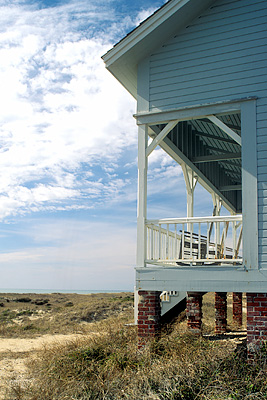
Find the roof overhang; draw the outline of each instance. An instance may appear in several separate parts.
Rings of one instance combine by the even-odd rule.
[[[173,35],[178,33],[182,29],[188,25],[193,19],[197,17],[215,1],[213,0],[171,0],[163,6],[118,43],[102,57],[106,65],[106,67],[125,88],[132,94],[134,98],[137,98],[137,71],[138,63],[150,55]]]

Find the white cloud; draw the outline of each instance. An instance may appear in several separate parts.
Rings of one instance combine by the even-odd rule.
[[[124,148],[135,145],[135,124],[131,116],[134,111],[134,102],[109,73],[105,69],[100,56],[110,47],[110,37],[106,39],[104,35],[96,34],[92,37],[85,37],[86,32],[77,30],[80,23],[86,20],[87,24],[94,23],[99,19],[103,22],[112,17],[112,11],[108,11],[106,6],[100,14],[97,2],[85,3],[80,1],[49,9],[37,9],[33,6],[11,5],[1,7],[0,52],[1,61],[0,72],[1,91],[0,95],[1,121],[0,131],[1,137],[0,166],[3,179],[0,184],[0,202],[2,206],[1,218],[43,208],[43,202],[61,202],[64,208],[64,201],[72,196],[74,201],[90,191],[92,186],[97,185],[92,168],[96,165],[116,163]],[[110,177],[111,182],[103,182],[101,190],[117,194],[128,181]],[[111,28],[116,34],[116,29],[128,27],[132,22],[127,18],[116,27],[114,23]],[[77,172],[83,162],[85,166],[86,179],[82,179]],[[31,182],[32,188],[27,188],[27,182]],[[84,204],[85,209],[90,205]]]

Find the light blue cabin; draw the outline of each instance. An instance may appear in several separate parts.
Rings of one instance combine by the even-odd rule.
[[[107,68],[137,100],[137,111],[135,116],[138,127],[138,169],[139,177],[138,200],[136,284],[137,290],[168,291],[184,292],[188,291],[203,292],[204,291],[267,293],[267,81],[267,0],[170,0],[103,56]],[[147,159],[158,145],[183,168],[187,191],[187,214],[182,218],[167,215],[158,220],[147,220]],[[214,206],[213,216],[201,217],[193,215],[194,188],[196,184],[201,185],[211,194]],[[229,212],[229,216],[219,216],[222,204]]]

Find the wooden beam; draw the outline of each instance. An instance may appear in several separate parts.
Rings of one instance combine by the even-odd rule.
[[[193,131],[191,131],[197,135],[221,141],[228,143],[235,144],[237,143],[232,139],[214,135],[198,131],[193,129]]]
[[[170,121],[164,128],[155,138],[146,149],[146,157],[148,157],[152,152],[162,141],[175,126],[177,125],[178,121],[176,120],[174,121]]]
[[[219,190],[222,191],[235,191],[242,190],[242,185],[225,185],[227,186],[223,186],[219,187]]]
[[[214,192],[222,199],[224,207],[231,212],[236,212],[236,210],[232,203],[231,204],[220,191],[211,182],[197,167],[194,163],[185,156],[171,141],[167,136],[161,143],[161,147],[180,165],[186,163],[195,173],[198,177],[198,182],[210,193]]]
[[[241,132],[241,126],[231,124],[227,123],[227,126],[230,128]],[[208,123],[213,123],[213,122],[204,118],[202,121]],[[229,140],[231,140],[230,138]]]
[[[230,128],[214,115],[210,115],[206,117],[223,131],[227,134],[241,146],[241,136],[240,136]]]
[[[150,268],[136,268],[136,286],[138,290],[158,290],[197,291],[209,292],[213,291],[238,292],[251,292],[266,293],[267,277],[267,271],[263,269],[259,271],[254,269],[247,270],[241,266],[220,265],[182,266],[173,267],[163,266],[164,267],[151,265]]]
[[[192,160],[193,163],[198,163],[209,162],[220,161],[236,159],[241,159],[241,153],[239,152],[237,153],[229,153],[217,155],[211,155],[194,157]]]
[[[239,111],[240,113],[241,103],[246,102],[257,99],[257,97],[249,97],[233,100],[220,102],[216,103],[206,104],[200,104],[196,106],[189,106],[185,108],[180,108],[173,110],[162,111],[158,111],[142,112],[134,115],[137,121],[137,125],[142,124],[148,124],[153,125],[167,123],[171,120],[187,121],[193,119],[202,119],[207,117],[207,115],[223,115],[234,114]]]
[[[205,143],[205,149],[208,149],[212,151],[220,152],[225,154],[229,153],[229,150],[224,149],[212,146],[210,146]],[[238,146],[236,142],[235,144],[237,146]]]

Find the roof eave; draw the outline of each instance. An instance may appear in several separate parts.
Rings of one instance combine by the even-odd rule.
[[[106,65],[106,67],[127,90],[136,98],[137,96],[137,66],[140,61],[148,56],[157,48],[165,42],[170,37],[181,29],[188,25],[191,20],[195,18],[211,4],[214,0],[182,0],[171,0],[155,13],[135,29],[117,44],[102,57]]]

